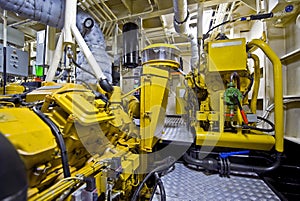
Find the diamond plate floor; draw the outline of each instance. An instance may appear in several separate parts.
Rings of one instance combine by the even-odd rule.
[[[183,143],[187,143],[191,144],[193,142],[194,138],[192,133],[188,131],[185,123],[182,118],[178,117],[167,117],[165,123],[164,132],[159,138],[163,140],[168,141]]]
[[[220,200],[225,201],[237,201],[241,200],[254,201],[267,201],[274,200],[276,201],[280,200],[277,196],[263,181],[258,178],[250,178],[246,177],[232,176],[229,178],[220,177],[216,174],[210,175],[206,175],[200,171],[192,170],[188,168],[182,164],[177,163],[175,170],[162,178],[165,188],[167,197],[167,201],[216,201]],[[157,194],[153,200],[158,201],[159,199]]]

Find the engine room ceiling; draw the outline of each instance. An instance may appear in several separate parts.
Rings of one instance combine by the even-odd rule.
[[[186,37],[175,32],[173,25],[174,16],[173,5],[173,0],[78,0],[78,8],[80,8],[91,14],[100,26],[109,46],[116,26],[119,26],[119,34],[121,34],[122,27],[124,23],[131,21],[135,22],[142,26],[141,32],[148,44],[159,43],[168,43],[177,45],[179,47],[189,51],[189,43]],[[188,0],[188,7],[191,18],[190,26],[194,27],[196,23],[197,13],[197,6],[198,2],[203,2],[206,15],[202,22],[208,26],[210,23],[212,26],[229,19],[256,13],[256,5],[254,0],[202,0]],[[25,41],[29,42],[36,40],[36,32],[45,29],[45,25],[39,23],[28,19],[23,18],[12,12],[8,12],[8,26],[16,28],[25,33]],[[237,24],[233,27],[238,31],[248,31],[251,25],[247,22],[242,24]],[[0,9],[1,14],[4,12]],[[2,17],[0,23],[3,22]]]

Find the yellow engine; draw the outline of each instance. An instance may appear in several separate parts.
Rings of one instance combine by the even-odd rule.
[[[109,95],[110,99],[110,105],[106,96],[98,93],[98,97],[83,85],[47,83],[42,87],[25,95],[27,100],[12,107],[14,103],[7,101],[7,97],[1,99],[0,118],[0,131],[14,146],[24,163],[28,180],[28,200],[51,200],[59,198],[61,200],[67,198],[75,200],[83,200],[95,195],[102,199],[113,196],[127,201],[141,179],[135,174],[140,164],[139,153],[139,134],[131,119],[123,109],[121,105],[121,91],[116,86],[113,93]],[[139,102],[131,100],[128,110],[135,110]]]

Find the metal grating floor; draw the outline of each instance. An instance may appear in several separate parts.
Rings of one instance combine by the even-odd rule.
[[[263,181],[258,178],[253,178],[238,176],[230,176],[230,178],[221,177],[217,174],[209,175],[205,175],[203,172],[190,169],[183,165],[177,162],[175,170],[162,178],[165,188],[167,197],[167,201],[216,201],[220,200],[225,201],[236,201],[240,200],[255,201],[261,201],[280,200],[277,196]],[[159,196],[157,194],[153,200],[159,201]]]
[[[167,201],[216,201],[220,200],[225,201],[237,201],[241,200],[254,201],[261,201],[280,200],[276,194],[259,178],[254,174],[251,173],[251,178],[246,172],[244,176],[229,176],[231,178],[221,177],[217,174],[207,175],[204,172],[191,169],[180,163],[176,163],[176,167],[175,170],[162,178],[163,184],[164,184],[167,197]],[[186,125],[181,117],[167,117],[165,123],[164,133],[160,136],[161,140],[182,143],[193,143],[193,134],[187,130]],[[157,193],[153,200],[156,201],[160,201],[159,196]]]

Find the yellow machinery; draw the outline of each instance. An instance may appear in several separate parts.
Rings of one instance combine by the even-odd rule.
[[[231,39],[211,41],[206,45],[206,63],[202,65],[186,76],[189,87],[193,88],[194,96],[187,97],[187,102],[191,102],[188,113],[194,128],[196,136],[195,141],[196,145],[206,146],[210,146],[260,150],[270,150],[275,146],[277,152],[283,152],[283,115],[282,92],[281,64],[279,59],[266,43],[260,40],[253,40],[247,44],[242,37],[237,39]],[[271,61],[274,67],[274,80],[276,80],[274,88],[275,100],[275,126],[270,122],[266,120],[273,128],[269,129],[261,129],[256,126],[257,119],[256,108],[260,77],[259,57],[252,53],[253,47],[257,47],[261,49]],[[254,59],[254,69],[252,75],[247,64],[247,58]],[[199,107],[197,109],[195,100],[191,100],[191,97],[197,97]],[[253,86],[252,98],[248,98],[248,93]],[[265,132],[273,132],[275,129],[275,133],[274,137]]]
[[[168,98],[169,90],[169,86],[170,73],[171,69],[177,69],[181,66],[179,61],[180,57],[178,48],[172,45],[160,44],[155,44],[149,46],[144,49],[142,53],[143,63],[143,75],[141,79],[141,139],[141,146],[143,150],[147,152],[151,152],[153,146],[157,139],[161,134],[163,130],[164,126],[164,121]]]
[[[157,185],[145,182],[151,177],[160,184],[158,175],[169,168],[175,161],[169,158],[158,162],[156,157],[148,157],[159,140],[163,129],[169,89],[170,71],[180,71],[180,52],[174,45],[156,44],[143,49],[142,56],[141,96],[139,102],[134,96],[122,95],[120,87],[114,87],[113,92],[105,93],[99,85],[88,89],[83,85],[70,83],[60,84],[49,82],[29,93],[0,97],[0,131],[9,141],[17,151],[24,164],[28,181],[28,189],[27,194],[28,200],[96,200],[112,200],[116,198],[122,200],[150,200]],[[185,76],[187,83],[186,104],[185,108],[189,126],[195,130],[195,145],[260,150],[269,150],[275,146],[277,152],[283,152],[283,118],[281,68],[280,62],[272,50],[263,42],[255,39],[246,45],[245,39],[210,41],[207,46],[207,62]],[[275,88],[275,136],[269,135],[256,126],[256,106],[260,76],[258,57],[252,53],[254,46],[262,49],[274,65]],[[221,166],[214,160],[194,161],[188,155],[185,159],[210,170],[218,170]],[[248,57],[254,60],[254,73],[252,76],[246,62]],[[247,96],[253,79],[253,91],[250,104]],[[136,127],[133,123],[133,117],[140,117],[140,128]],[[238,169],[249,170],[244,168],[238,165]]]
[[[143,75],[141,85],[141,105],[134,96],[122,95],[119,87],[114,87],[113,93],[105,93],[99,85],[89,89],[82,85],[70,83],[64,84],[59,84],[52,82],[44,82],[43,86],[28,93],[11,95],[0,97],[0,131],[16,149],[24,164],[28,181],[28,187],[27,196],[28,200],[95,200],[95,196],[99,200],[112,200],[116,198],[122,200],[149,200],[156,187],[155,183],[144,185],[146,180],[157,171],[161,173],[164,169],[168,170],[175,161],[171,158],[167,158],[161,162],[149,165],[149,161],[154,162],[152,158],[145,157],[145,153],[151,152],[156,143],[164,125],[164,116],[168,95],[168,84],[170,68],[179,68],[179,52],[176,47],[161,45],[151,46],[144,50]],[[140,115],[141,121],[140,128],[136,127],[131,119]],[[159,182],[159,177],[154,180]]]
[[[25,164],[28,180],[28,200],[52,200],[58,197],[62,199],[77,196],[66,193],[73,188],[84,184],[86,179],[91,176],[95,178],[96,193],[105,197],[105,193],[113,181],[117,183],[112,188],[111,194],[117,193],[125,199],[134,185],[139,181],[132,175],[139,165],[139,156],[129,151],[136,148],[139,139],[131,137],[138,135],[133,128],[131,120],[127,114],[116,104],[117,94],[110,95],[115,102],[109,106],[104,98],[96,98],[92,92],[81,85],[47,83],[46,85],[28,94],[25,103],[30,107],[12,107],[4,102],[0,102],[6,106],[0,109],[1,118],[0,123],[1,131],[17,149]],[[95,192],[89,192],[83,188],[84,193],[76,192],[80,195],[87,196]],[[116,88],[114,93],[121,92]]]

